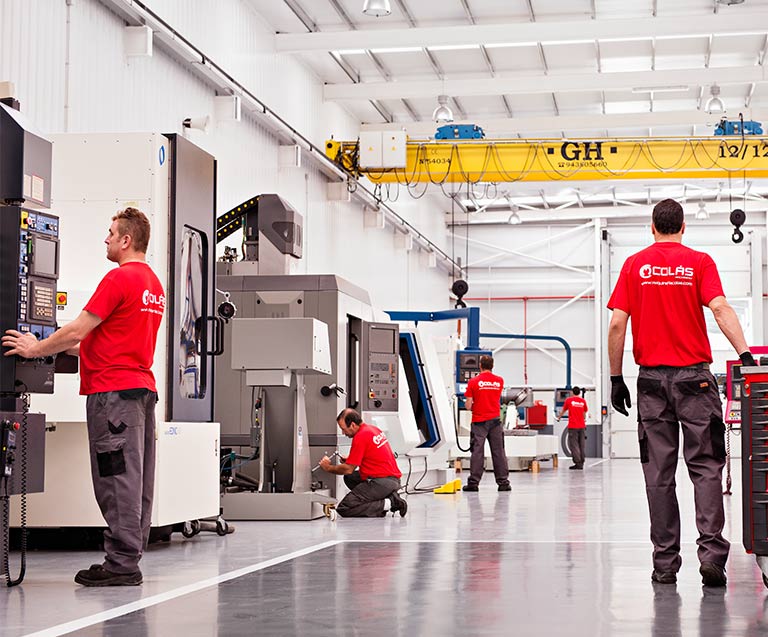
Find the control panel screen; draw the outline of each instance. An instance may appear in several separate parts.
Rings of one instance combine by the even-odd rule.
[[[396,352],[395,345],[395,338],[397,334],[396,330],[390,329],[384,329],[372,328],[370,331],[370,343],[369,341],[370,351],[373,353],[394,354]]]
[[[58,243],[42,236],[35,236],[32,257],[32,269],[30,274],[39,276],[52,277],[58,277],[58,261],[57,257],[58,247]]]

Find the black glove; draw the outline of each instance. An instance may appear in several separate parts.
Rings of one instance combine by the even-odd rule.
[[[610,376],[612,388],[611,386],[611,402],[613,407],[620,413],[626,416],[628,416],[627,408],[631,407],[631,398],[629,390],[625,383],[622,375]]]
[[[756,366],[757,364],[753,356],[749,350],[747,350],[739,355],[742,365],[747,366]]]

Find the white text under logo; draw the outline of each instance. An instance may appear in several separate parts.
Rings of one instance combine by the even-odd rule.
[[[645,264],[639,270],[639,274],[641,278],[646,279],[653,277],[665,277],[688,278],[692,278],[694,273],[693,267],[677,266],[653,266],[649,264]]]

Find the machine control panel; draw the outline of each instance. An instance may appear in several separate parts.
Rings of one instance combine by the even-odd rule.
[[[370,411],[398,411],[399,371],[399,328],[398,324],[363,322],[362,344],[363,360],[362,371],[364,382],[363,387],[368,389],[363,392],[362,399],[363,410]]]
[[[557,414],[561,413],[562,408],[564,404],[568,397],[572,395],[571,389],[567,388],[556,388],[555,391],[555,400],[554,398],[555,413]],[[568,417],[567,412],[564,416],[567,420]]]
[[[51,214],[13,206],[0,208],[0,279],[4,288],[14,292],[0,298],[0,322],[3,326],[14,327],[19,331],[32,333],[39,339],[49,337],[56,329],[56,289],[59,270],[59,219]],[[54,357],[36,360],[6,358],[0,362],[0,391],[7,392],[28,391],[38,393],[52,393],[55,363]]]
[[[14,451],[16,448],[16,433],[20,427],[19,422],[12,422],[7,419],[3,419],[0,423],[0,471],[2,471],[2,477],[8,478],[12,475],[14,460]]]
[[[492,356],[491,350],[474,350],[459,350],[456,354],[456,384],[465,385],[472,378],[478,375],[480,372],[479,364],[481,356],[485,355]]]

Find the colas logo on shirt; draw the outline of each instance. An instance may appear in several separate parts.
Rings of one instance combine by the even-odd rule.
[[[646,279],[653,277],[668,277],[691,278],[693,277],[694,271],[692,267],[678,266],[653,266],[649,264],[644,264],[639,270],[639,274],[641,278]]]
[[[145,306],[154,305],[159,306],[164,309],[166,304],[166,298],[164,294],[158,296],[154,294],[147,289],[145,289],[142,295],[142,301]]]
[[[383,445],[387,443],[387,439],[384,433],[382,431],[382,433],[375,435],[374,434],[373,440],[374,444],[379,448],[383,446]]]
[[[478,388],[491,388],[496,389],[501,388],[501,384],[497,381],[487,381],[482,380],[478,381]]]

